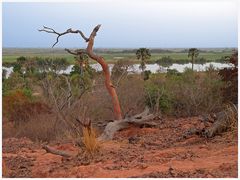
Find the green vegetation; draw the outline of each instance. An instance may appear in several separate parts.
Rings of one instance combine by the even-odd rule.
[[[150,50],[146,48],[139,48],[136,52],[136,56],[139,61],[140,59],[140,67],[139,67],[142,71],[143,73],[146,68],[146,61],[150,59],[151,57]]]
[[[3,52],[3,63],[11,62],[16,62],[18,57],[23,56],[27,57],[58,58],[66,58],[69,63],[74,64],[75,60],[73,56],[69,54],[62,49],[5,49],[4,47]],[[103,49],[96,49],[97,53],[105,58],[107,62],[111,63],[115,63],[118,59],[119,60],[123,59],[132,61],[138,63],[139,61],[136,57],[136,50],[134,49],[127,50],[117,49],[111,49],[107,51]],[[150,49],[151,55],[151,59],[147,62],[149,63],[153,63],[158,60],[164,57],[171,57],[175,62],[179,62],[180,63],[183,61],[191,62],[191,61],[188,57],[188,51],[183,49],[158,50],[154,49]],[[200,55],[197,57],[206,59],[206,61],[220,61],[225,59],[222,57],[229,56],[232,54],[232,49],[217,49],[201,50],[200,48]],[[90,61],[90,63],[94,63],[94,61]]]
[[[57,58],[53,59],[45,58],[25,58],[20,56],[15,63],[15,70],[9,78],[3,78],[3,115],[4,137],[28,137],[34,140],[40,140],[49,141],[58,139],[71,139],[81,136],[79,130],[75,128],[75,118],[83,119],[87,117],[95,124],[102,123],[110,119],[114,119],[114,115],[112,109],[109,105],[110,98],[106,93],[102,72],[95,72],[88,64],[88,58],[75,59],[75,66],[70,74],[58,74],[57,71],[65,69],[69,62],[63,58]],[[220,73],[211,66],[206,72],[194,72],[188,68],[184,73],[179,73],[175,70],[170,70],[166,73],[158,73],[152,74],[146,70],[144,73],[144,78],[139,74],[132,74],[127,71],[132,65],[131,61],[118,60],[113,68],[112,75],[113,84],[118,93],[124,117],[139,113],[148,105],[153,112],[168,116],[188,116],[203,115],[209,113],[221,111],[225,106],[223,101],[227,99],[237,103],[237,66],[231,70],[226,69]],[[229,59],[232,63],[237,65],[237,53]],[[173,61],[169,56],[162,59],[166,61]],[[15,127],[10,126],[11,122]]]
[[[191,57],[192,65],[192,70],[194,70],[194,67],[193,69],[195,61],[195,60],[198,56],[199,54],[199,50],[196,48],[190,48],[188,52],[188,57]]]
[[[160,110],[163,113],[167,113],[168,115],[185,116],[190,116],[201,115],[201,114],[214,112],[220,110],[222,107],[222,98],[220,89],[224,87],[222,82],[219,76],[217,71],[213,70],[209,70],[204,73],[197,73],[191,70],[192,69],[188,69],[183,73],[179,73],[172,71],[170,71],[165,75],[158,74],[152,75],[152,77],[145,86],[146,90],[146,102],[153,110],[158,111]]]

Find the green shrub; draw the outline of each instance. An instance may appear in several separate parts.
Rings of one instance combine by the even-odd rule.
[[[209,70],[209,71],[202,73],[197,73],[187,68],[184,73],[169,72],[165,77],[154,75],[156,76],[151,77],[150,82],[145,84],[146,94],[146,105],[147,105],[156,110],[158,110],[164,113],[180,116],[192,116],[219,111],[222,107],[222,98],[220,89],[224,86],[220,79],[216,71]]]
[[[17,63],[16,62],[13,66],[13,72],[22,73],[21,69],[22,71],[22,67],[21,64]]]
[[[6,79],[7,75],[7,70],[6,69],[2,69],[2,81],[4,81]]]
[[[148,80],[150,78],[151,72],[150,70],[145,70],[143,75],[144,77],[144,81]]]
[[[23,56],[21,56],[17,58],[17,63],[22,64],[24,64],[27,60],[27,58]]]
[[[150,108],[156,110],[154,111],[159,111],[159,110],[164,113],[170,112],[172,107],[172,101],[170,96],[168,92],[165,88],[165,86],[163,83],[162,86],[159,86],[155,84],[151,83],[150,83],[145,86],[146,94],[145,98],[146,106],[147,104]]]
[[[167,72],[167,76],[170,76],[175,75],[180,76],[182,74],[180,73],[175,69],[168,69]]]
[[[25,79],[23,78],[22,74],[18,73],[14,73],[16,72],[12,73],[10,77],[6,79],[4,79],[2,86],[2,92],[3,96],[9,93],[10,91],[18,89],[22,89],[28,85],[25,84],[27,84]]]

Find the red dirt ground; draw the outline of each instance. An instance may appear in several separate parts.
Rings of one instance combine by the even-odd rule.
[[[183,137],[183,135],[189,128],[198,127],[202,125],[197,117],[193,118],[159,120],[159,128],[141,128],[131,127],[116,134],[115,138],[111,141],[101,143],[101,148],[92,158],[87,156],[80,148],[70,143],[59,144],[61,143],[49,144],[52,148],[63,150],[76,156],[73,158],[67,158],[47,153],[41,147],[41,143],[34,143],[27,138],[18,139],[12,138],[3,140],[3,158],[5,169],[4,177],[92,177],[156,177],[160,178],[167,177],[206,177],[210,178],[237,177],[238,158],[237,135],[230,132],[208,139],[194,135]]]

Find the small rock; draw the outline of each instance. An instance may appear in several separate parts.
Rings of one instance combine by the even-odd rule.
[[[128,140],[130,144],[134,144],[138,142],[140,139],[138,137],[134,136],[133,136],[129,138],[128,139]]]
[[[146,169],[148,166],[148,165],[144,163],[140,165],[141,170],[142,169]]]
[[[205,177],[209,178],[213,178],[214,177],[210,174],[209,174]]]
[[[21,169],[25,169],[27,167],[23,166],[18,167]]]
[[[202,145],[198,147],[201,149],[206,149],[208,147],[206,145]]]

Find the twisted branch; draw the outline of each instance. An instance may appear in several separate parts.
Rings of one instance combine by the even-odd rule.
[[[68,53],[76,56],[79,55],[86,53],[86,51],[85,51],[81,49],[82,50],[78,49],[73,51],[69,49],[65,48],[64,50],[68,52]]]
[[[74,52],[69,49],[65,48],[64,50],[71,54],[76,55],[77,57],[78,53]]]
[[[89,41],[89,38],[88,38],[84,35],[82,31],[78,30],[73,30],[70,28],[66,30],[66,31],[62,33],[57,32],[52,28],[48,28],[50,27],[43,26],[43,29],[39,29],[38,31],[42,32],[42,31],[44,32],[56,34],[58,35],[56,41],[52,46],[52,48],[59,42],[59,38],[64,35],[67,34],[71,33],[75,33],[75,34],[79,33],[83,39],[87,42]]]

